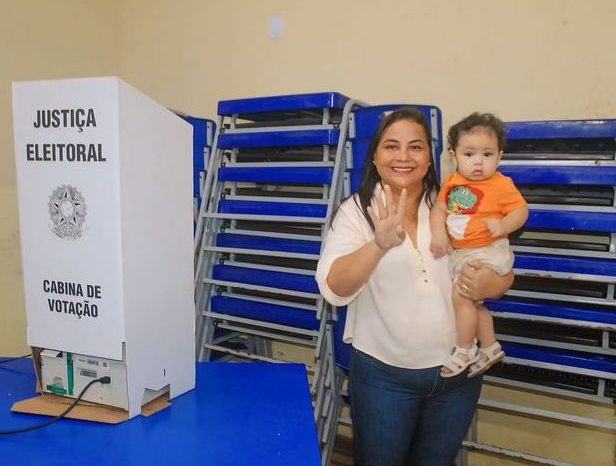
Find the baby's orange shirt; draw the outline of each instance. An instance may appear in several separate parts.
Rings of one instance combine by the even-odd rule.
[[[448,229],[453,247],[457,249],[482,247],[490,245],[495,241],[506,237],[493,238],[484,221],[488,219],[501,219],[513,210],[527,206],[526,202],[510,178],[497,172],[488,179],[480,181],[470,181],[456,172],[448,177],[441,189],[438,196],[438,200],[446,204],[448,213]],[[458,232],[458,238],[451,237],[452,231],[450,225],[452,220],[463,220],[462,225],[463,230]],[[449,218],[449,216],[468,216],[468,223],[464,225],[466,218]]]

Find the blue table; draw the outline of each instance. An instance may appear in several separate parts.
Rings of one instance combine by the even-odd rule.
[[[309,391],[304,366],[296,364],[230,363],[197,363],[197,389],[172,400],[172,406],[148,418],[141,416],[117,425],[112,425],[67,419],[35,431],[0,437],[0,465],[5,466],[90,466],[115,466],[134,465],[153,466],[216,465],[320,466],[321,462]],[[13,402],[34,396],[35,379],[30,358],[0,365],[0,430],[14,429],[40,423],[49,417],[13,413],[9,411]]]

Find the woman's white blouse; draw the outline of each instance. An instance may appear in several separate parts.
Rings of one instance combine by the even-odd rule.
[[[341,204],[326,237],[316,273],[316,279],[323,297],[331,304],[337,306],[348,305],[347,317],[344,333],[344,341],[387,364],[404,368],[418,369],[442,365],[447,354],[455,343],[455,326],[451,295],[451,281],[448,268],[449,256],[435,260],[429,250],[430,240],[429,209],[424,199],[420,204],[418,215],[417,249],[408,236],[402,244],[389,250],[382,258],[367,282],[353,296],[339,297],[328,287],[326,279],[333,263],[337,258],[350,254],[374,239],[374,235],[360,208],[352,197]]]

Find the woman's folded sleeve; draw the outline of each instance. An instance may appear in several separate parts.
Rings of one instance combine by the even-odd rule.
[[[326,235],[323,246],[320,258],[318,262],[315,278],[322,296],[331,304],[335,306],[343,306],[348,304],[354,300],[364,288],[365,284],[353,294],[348,296],[339,296],[331,290],[327,283],[327,278],[333,264],[337,258],[347,255],[361,248],[367,241],[362,232],[361,223],[364,218],[358,218],[357,213],[353,211],[352,200],[349,200],[341,206],[337,213],[333,223]]]

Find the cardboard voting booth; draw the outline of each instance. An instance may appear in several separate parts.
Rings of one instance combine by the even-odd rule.
[[[27,343],[36,349],[35,365],[42,391],[74,398],[91,379],[110,375],[110,384],[93,384],[82,399],[124,409],[130,418],[140,413],[143,404],[168,391],[170,399],[195,387],[194,304],[193,297],[192,130],[188,123],[116,77],[13,83],[14,140],[17,174],[21,242],[27,321]]]

